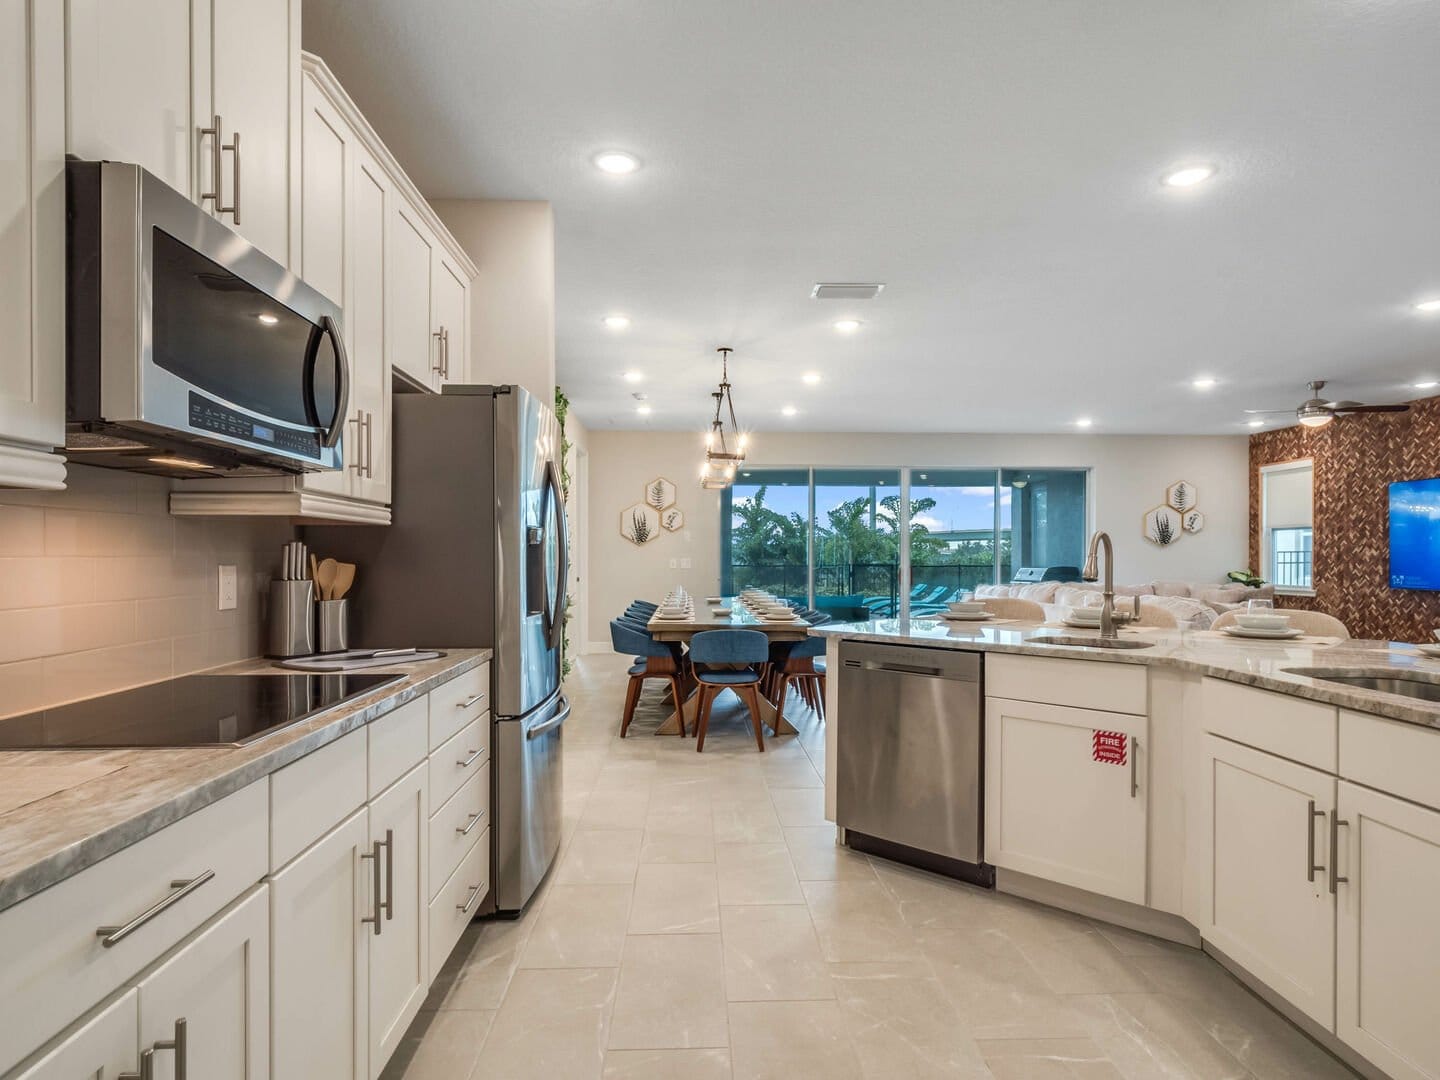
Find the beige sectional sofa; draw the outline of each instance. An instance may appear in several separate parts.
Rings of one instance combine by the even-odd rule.
[[[1142,616],[1146,607],[1167,610],[1183,628],[1207,629],[1219,614],[1238,607],[1253,599],[1274,599],[1274,588],[1269,584],[1254,588],[1233,583],[1157,581],[1147,583],[1115,586],[1116,597],[1140,597]],[[1078,606],[1093,606],[1101,603],[1102,586],[1097,583],[1073,582],[1043,582],[1031,584],[1003,585],[981,585],[975,591],[976,597],[1016,597],[1037,602],[1046,608],[1047,618],[1063,617],[1065,609]]]

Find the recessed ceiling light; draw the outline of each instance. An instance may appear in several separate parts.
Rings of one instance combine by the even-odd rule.
[[[821,381],[821,375],[817,372],[807,372],[802,375],[802,381],[808,385],[818,385]]]
[[[1253,419],[1248,422],[1248,426],[1252,428],[1257,428],[1262,427],[1266,422],[1262,419]]]
[[[1413,384],[1414,389],[1423,390],[1428,390],[1440,386],[1440,381],[1434,380],[1425,380]]]
[[[796,407],[792,405],[785,405],[781,411],[783,416],[792,417],[796,415],[798,411]]]
[[[630,321],[629,317],[622,314],[613,314],[605,317],[603,320],[604,325],[609,329],[617,331],[627,329],[630,325]]]
[[[619,151],[608,151],[595,155],[594,164],[602,171],[612,175],[628,175],[638,170],[640,166],[639,159],[630,154]]]
[[[1214,377],[1203,376],[1193,379],[1191,384],[1194,389],[1203,391],[1212,389],[1217,385],[1217,381]]]
[[[647,404],[642,404],[636,407],[636,412],[640,415],[650,415],[652,412],[652,407]]]
[[[632,384],[641,382],[644,378],[644,374],[637,370],[628,370],[623,375],[624,380]]]
[[[1093,424],[1093,420],[1088,417],[1083,417],[1075,420],[1074,423],[1076,427],[1084,429],[1085,428],[1090,428]]]
[[[257,320],[263,324],[269,326],[278,325],[279,319],[276,315],[269,313],[261,313],[256,316]]]
[[[1187,188],[1200,184],[1212,178],[1217,171],[1215,166],[1208,164],[1197,164],[1182,167],[1172,170],[1163,176],[1162,181],[1168,187]]]
[[[1431,313],[1440,312],[1440,298],[1431,298],[1414,303],[1415,310],[1424,313]]]
[[[853,319],[842,319],[834,322],[833,325],[834,329],[842,333],[854,333],[860,328],[861,324],[859,320]]]

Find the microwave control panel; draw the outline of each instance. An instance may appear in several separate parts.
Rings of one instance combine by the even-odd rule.
[[[234,408],[206,398],[192,391],[189,395],[189,423],[193,429],[213,432],[259,446],[269,447],[286,454],[305,457],[318,461],[322,458],[319,437],[313,429],[299,429],[272,423],[263,423]]]

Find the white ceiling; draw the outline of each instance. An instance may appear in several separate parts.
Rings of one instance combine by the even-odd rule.
[[[1411,304],[1440,290],[1440,5],[1430,0],[1085,0],[725,0],[524,0],[305,0],[305,46],[324,55],[422,189],[432,196],[550,199],[556,216],[558,378],[588,425],[699,430],[719,368],[713,348],[731,344],[740,422],[759,431],[1069,431],[1076,416],[1093,416],[1095,432],[1245,432],[1241,408],[1294,406],[1312,377],[1332,378],[1327,394],[1379,402],[1422,396],[1407,384],[1440,373],[1440,315],[1419,316]],[[808,299],[817,281],[885,281],[882,298],[854,306]],[[1158,183],[1169,166],[1199,160],[1219,165],[1215,180],[1185,192]],[[645,166],[627,179],[600,174],[590,159],[606,148],[634,152]],[[624,370],[642,369],[653,417],[637,417]],[[846,315],[865,320],[860,333],[842,338],[829,324]],[[623,334],[601,325],[612,311],[634,320]],[[1206,394],[1188,387],[1200,373],[1222,381]],[[818,388],[800,384],[806,369],[824,374]]]

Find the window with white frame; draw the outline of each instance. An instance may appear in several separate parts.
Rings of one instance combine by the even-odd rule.
[[[1313,462],[1309,459],[1261,467],[1261,574],[1281,592],[1309,592],[1313,590]]]

